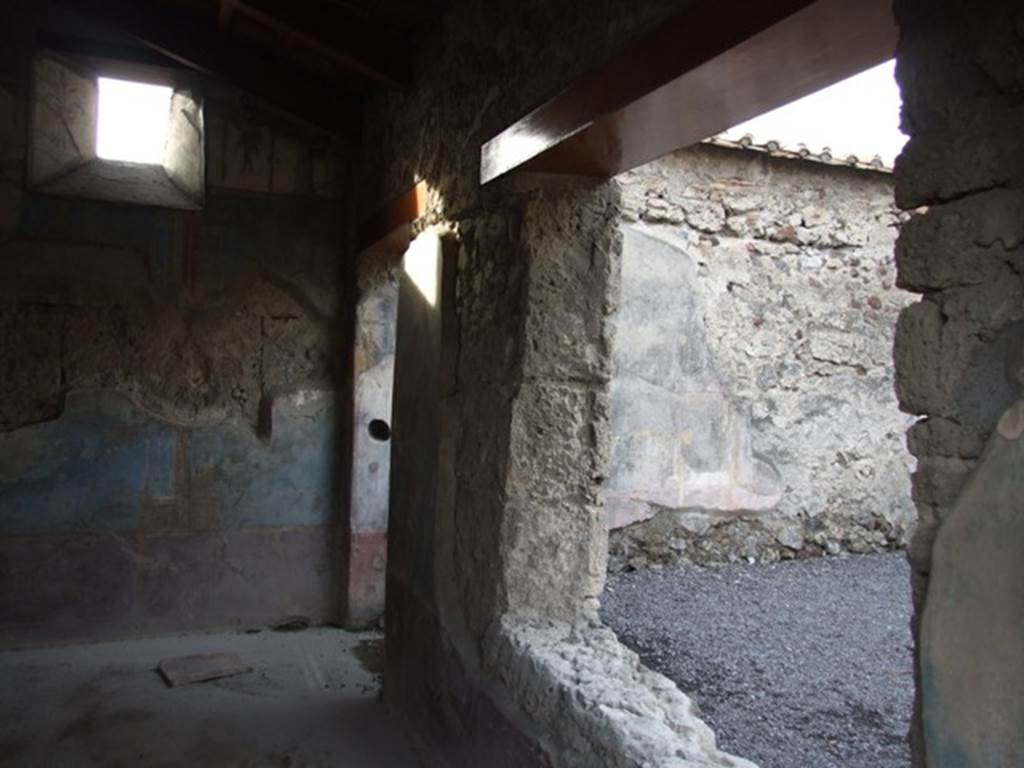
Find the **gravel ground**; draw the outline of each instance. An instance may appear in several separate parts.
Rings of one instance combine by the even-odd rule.
[[[725,750],[755,761],[763,768],[906,768],[910,761],[906,738],[913,703],[909,571],[903,553],[806,560],[769,565],[732,565],[713,568],[692,567],[636,571],[611,576],[602,600],[604,621],[651,667],[669,677],[694,698]]]

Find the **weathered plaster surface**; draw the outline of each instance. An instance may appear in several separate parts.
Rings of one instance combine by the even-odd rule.
[[[330,511],[331,449],[334,404],[328,393],[302,390],[277,400],[273,406],[274,435],[265,443],[242,421],[183,429],[144,412],[119,393],[107,390],[76,390],[70,393],[61,418],[0,434],[0,453],[5,457],[0,477],[0,497],[8,513],[0,522],[0,533],[8,535],[76,531],[174,530],[323,524]]]
[[[903,127],[912,138],[896,164],[896,201],[906,209],[927,206],[904,227],[896,249],[900,284],[923,296],[901,314],[895,344],[897,389],[903,409],[920,417],[908,434],[908,445],[918,460],[912,488],[921,522],[910,549],[918,617],[931,599],[929,576],[940,582],[942,599],[970,584],[978,553],[969,551],[969,540],[992,526],[1013,535],[996,508],[982,528],[945,525],[1001,416],[1021,395],[1024,336],[1024,287],[1021,280],[1024,245],[1024,156],[1019,138],[1024,124],[1020,95],[1024,88],[1024,15],[1018,3],[996,0],[981,4],[959,2],[927,3],[905,0],[895,4],[901,30],[897,72],[904,94]],[[924,740],[919,718],[913,732],[915,766],[1000,765],[1005,754],[1022,754],[1019,728],[990,742],[980,753],[962,756]],[[918,667],[919,696],[936,690],[932,671]],[[936,529],[942,533],[944,554],[968,547],[966,558],[932,555]],[[968,735],[972,720],[950,720],[952,742]],[[1019,472],[1010,480],[1003,470],[986,467],[985,474],[1020,490]],[[997,625],[1018,627],[1024,623],[1019,604]],[[939,692],[930,708],[960,707],[946,692]],[[1016,666],[1003,667],[1006,683],[1022,688]],[[987,591],[1000,589],[994,573],[986,572],[981,581]],[[978,677],[979,696],[993,683]]]
[[[58,416],[65,392],[79,388],[114,388],[126,393],[147,410],[177,424],[211,423],[228,418],[242,419],[257,427],[261,399],[293,388],[330,386],[331,320],[337,310],[334,281],[337,228],[333,206],[270,200],[252,201],[213,194],[201,216],[38,196],[26,200],[19,227],[1,247],[0,319],[11,350],[3,376],[4,397],[0,404],[0,428],[9,429]]]
[[[334,401],[328,393],[302,390],[273,403],[273,436],[265,442],[246,423],[238,421],[198,427],[180,427],[145,412],[121,394],[108,390],[73,390],[60,418],[0,434],[0,557],[6,565],[0,574],[0,593],[6,596],[0,614],[0,632],[5,640],[24,641],[203,626],[235,626],[298,614],[319,618],[329,615],[331,570],[328,530],[332,511]]]
[[[0,134],[18,138],[0,146],[0,463],[7,471],[0,486],[0,546],[6,594],[18,595],[18,604],[4,607],[4,631],[40,639],[273,621],[293,612],[318,620],[332,617],[336,556],[331,547],[341,500],[335,432],[344,410],[334,404],[341,381],[339,267],[346,222],[335,196],[344,162],[316,160],[344,148],[258,109],[238,110],[238,94],[212,81],[201,81],[209,125],[210,191],[203,211],[189,213],[47,195],[26,189],[32,58],[37,34],[73,17],[47,13],[47,4],[17,1],[0,9]],[[292,153],[264,152],[248,143],[226,158],[235,145],[224,136],[226,129],[266,133],[271,147],[291,141]],[[224,171],[252,164],[258,155],[276,160],[246,186],[226,179]],[[60,33],[90,34],[86,25]]]
[[[387,531],[387,491],[389,472],[390,442],[372,437],[369,427],[371,420],[381,420],[390,426],[398,295],[396,268],[393,258],[379,254],[364,254],[357,265],[359,292],[356,309],[356,335],[353,370],[355,377],[354,406],[354,449],[356,465],[353,490],[352,527],[359,531]]]
[[[328,618],[332,557],[327,542],[338,511],[334,434],[338,411],[319,409],[292,421],[280,419],[280,405],[307,392],[320,399],[337,387],[332,367],[336,231],[332,207],[292,206],[275,201],[240,201],[214,194],[201,222],[136,207],[115,208],[68,199],[27,197],[16,238],[0,245],[1,420],[3,465],[23,467],[24,456],[47,457],[32,464],[33,489],[4,484],[0,491],[4,544],[18,549],[30,533],[36,538],[34,559],[18,559],[17,578],[47,592],[88,562],[92,549],[65,545],[69,535],[84,539],[113,535],[145,536],[151,548],[175,546],[185,532],[204,541],[257,529],[272,537],[300,535],[314,540],[299,556],[269,542],[261,557],[262,577],[219,580],[217,573],[231,574],[229,555],[210,550],[221,570],[181,568],[182,603],[171,612],[146,602],[143,594],[120,615],[78,613],[79,623],[61,631],[100,635],[155,626],[172,629],[218,626],[245,620],[271,621],[291,613]],[[83,423],[71,407],[96,391],[116,393],[176,440],[133,447],[119,414],[102,410]],[[96,462],[46,468],[83,441]],[[165,463],[183,450],[191,470],[177,477]],[[257,581],[276,596],[254,604],[247,595]],[[21,588],[23,602],[53,606],[50,597]],[[48,628],[44,617],[37,615],[25,629],[42,638]],[[290,449],[275,453],[297,428],[302,434]],[[259,581],[271,573],[288,574],[273,585]],[[204,595],[219,594],[216,609],[207,610]],[[75,600],[77,591],[65,582],[63,600]],[[53,568],[58,550],[68,562]],[[50,540],[54,553],[44,553],[43,538]],[[96,579],[121,578],[104,570]],[[273,469],[263,458],[275,455]]]
[[[895,287],[894,241],[901,216],[893,205],[891,176],[795,160],[774,159],[738,150],[702,146],[682,151],[622,176],[625,211],[622,293],[614,320],[612,398],[612,458],[606,505],[610,533],[612,568],[659,563],[764,560],[840,551],[862,552],[905,545],[914,517],[908,487],[912,463],[902,439],[911,420],[899,411],[893,390],[892,339],[897,315],[912,297]]]
[[[386,537],[388,523],[391,441],[371,435],[370,423],[378,419],[391,427],[398,293],[395,258],[389,254],[367,253],[359,256],[357,265],[358,295],[356,307],[353,370],[352,474],[349,510],[350,549],[345,614],[346,627],[373,625],[382,615],[385,605]]]

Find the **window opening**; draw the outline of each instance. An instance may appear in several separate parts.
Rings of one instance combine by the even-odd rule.
[[[163,163],[168,131],[172,91],[170,87],[110,78],[99,77],[98,86],[97,156],[103,159],[148,164],[159,164]]]

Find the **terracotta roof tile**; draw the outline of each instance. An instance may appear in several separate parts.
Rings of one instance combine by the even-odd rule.
[[[843,166],[890,173],[894,170],[878,155],[868,157],[855,155],[833,156],[829,148],[825,147],[816,153],[803,144],[787,145],[774,139],[760,140],[748,133],[737,139],[730,139],[721,134],[706,139],[703,143],[731,148],[761,152],[772,156],[807,160],[835,166]]]

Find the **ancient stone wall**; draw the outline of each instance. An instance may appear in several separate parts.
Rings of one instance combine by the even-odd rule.
[[[917,212],[903,228],[897,246],[898,284],[922,297],[901,313],[895,341],[896,383],[902,408],[920,418],[909,432],[908,443],[919,463],[913,477],[913,495],[921,521],[910,549],[918,616],[928,590],[933,536],[950,511],[1003,412],[1022,395],[1024,335],[1024,147],[1020,140],[1024,117],[1024,13],[1017,2],[994,0],[982,3],[897,0],[896,12],[901,31],[896,73],[903,92],[903,128],[912,137],[896,164],[896,201],[902,208]],[[938,752],[926,754],[920,727],[914,727],[915,765],[943,766],[963,764],[963,755]],[[918,692],[928,688],[927,670],[919,670]],[[1024,616],[1002,616],[999,621],[1020,624]],[[960,702],[931,702],[954,711]],[[946,574],[944,585],[957,585],[956,574]]]
[[[3,632],[39,639],[267,622],[297,613],[319,621],[331,615],[335,557],[331,540],[339,503],[335,423],[343,418],[335,393],[341,385],[339,266],[346,224],[339,199],[344,163],[342,149],[319,135],[241,103],[238,94],[213,81],[206,84],[207,197],[203,211],[185,212],[40,194],[24,184],[31,63],[36,36],[49,23],[44,4],[18,2],[5,4],[0,82],[0,417],[0,547]]]
[[[896,287],[893,248],[901,216],[894,206],[891,175],[704,145],[681,151],[622,176],[625,230],[621,295],[614,319],[612,399],[612,463],[606,486],[611,568],[687,562],[766,561],[844,551],[863,552],[904,546],[915,518],[908,488],[912,462],[903,442],[910,419],[899,411],[893,386],[892,341],[897,314],[912,298]]]
[[[380,97],[371,104],[361,179],[371,209],[423,180],[429,186],[427,214],[420,223],[448,243],[443,259],[456,273],[435,311],[454,315],[443,321],[420,305],[415,327],[442,327],[440,358],[440,408],[424,402],[423,419],[437,420],[439,432],[418,463],[400,464],[398,448],[392,453],[392,477],[430,478],[426,462],[436,462],[436,487],[392,497],[387,600],[388,660],[385,694],[397,711],[413,720],[439,764],[638,766],[693,761],[711,765],[746,765],[715,750],[713,735],[696,717],[689,700],[665,679],[647,672],[597,621],[597,599],[603,583],[607,540],[599,498],[607,461],[608,320],[618,278],[618,193],[614,184],[578,185],[564,180],[508,179],[483,190],[479,186],[479,145],[683,3],[590,3],[585,14],[571,2],[471,2],[455,3],[420,50],[416,91]],[[396,357],[396,440],[404,439],[397,409],[425,383],[401,381],[402,355]],[[653,721],[636,712],[659,712]],[[416,370],[433,370],[420,358]]]

